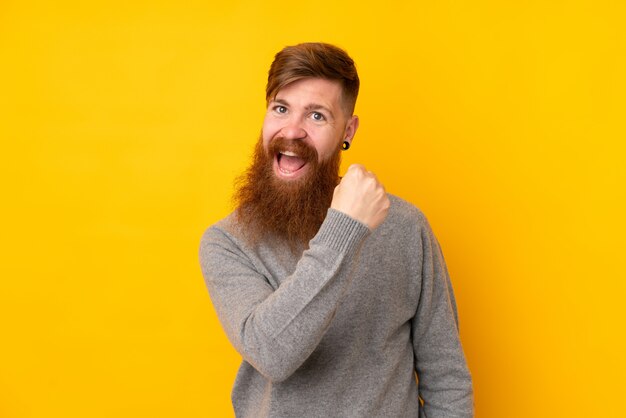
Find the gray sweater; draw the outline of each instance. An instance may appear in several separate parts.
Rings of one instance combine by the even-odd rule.
[[[295,256],[284,243],[268,237],[253,247],[245,242],[233,214],[207,229],[201,240],[200,259],[203,274],[214,306],[228,338],[243,359],[231,394],[236,417],[473,417],[472,384],[458,333],[456,304],[446,266],[437,241],[425,217],[417,208],[395,196],[390,196],[391,206],[386,220],[373,233],[363,224],[332,208],[306,251]]]

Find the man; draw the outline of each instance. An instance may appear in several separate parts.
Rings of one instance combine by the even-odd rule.
[[[214,307],[229,339],[243,359],[231,394],[237,417],[473,417],[473,396],[471,380],[459,338],[455,300],[441,250],[423,214],[414,206],[385,192],[375,175],[359,165],[352,165],[341,180],[338,175],[341,151],[350,148],[360,121],[353,113],[360,83],[353,61],[343,50],[327,44],[311,43],[288,47],[279,52],[270,68],[266,93],[267,111],[251,167],[239,181],[235,197],[236,211],[207,230],[201,240],[200,255],[202,270]]]

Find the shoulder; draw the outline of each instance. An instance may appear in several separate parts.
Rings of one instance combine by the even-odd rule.
[[[234,220],[234,212],[224,218],[218,221],[206,228],[202,236],[201,241],[202,242],[212,241],[227,237],[232,234],[233,231],[236,224]]]
[[[380,239],[392,239],[396,242],[420,242],[428,236],[433,234],[430,224],[426,216],[421,209],[412,203],[392,194],[388,194],[390,205],[388,216],[376,232]]]
[[[415,225],[421,227],[428,225],[428,222],[423,212],[415,205],[397,196],[388,193],[388,197],[391,203],[388,216],[388,220],[392,223],[402,226]]]
[[[202,235],[200,242],[200,257],[204,258],[210,255],[212,251],[218,248],[228,250],[234,252],[245,252],[243,240],[240,239],[241,233],[237,223],[234,212],[227,216],[207,228]]]

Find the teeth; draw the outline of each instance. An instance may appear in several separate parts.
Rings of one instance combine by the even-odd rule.
[[[294,153],[290,151],[281,151],[281,154],[289,156],[297,157],[297,154]]]

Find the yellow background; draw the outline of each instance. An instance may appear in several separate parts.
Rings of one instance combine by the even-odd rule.
[[[626,123],[626,15],[622,1],[529,1],[245,2],[164,1],[44,2],[3,0],[0,4],[0,171],[1,184],[0,343],[0,417],[231,417],[230,391],[239,358],[226,339],[216,319],[199,270],[197,251],[202,230],[229,212],[232,180],[246,165],[262,123],[266,74],[274,53],[287,44],[320,40],[344,46],[357,62],[363,86],[357,107],[362,125],[342,167],[358,161],[377,173],[389,191],[413,202],[427,214],[440,241],[450,270],[459,306],[462,338],[475,386],[477,417],[624,417],[626,385],[625,303]]]

